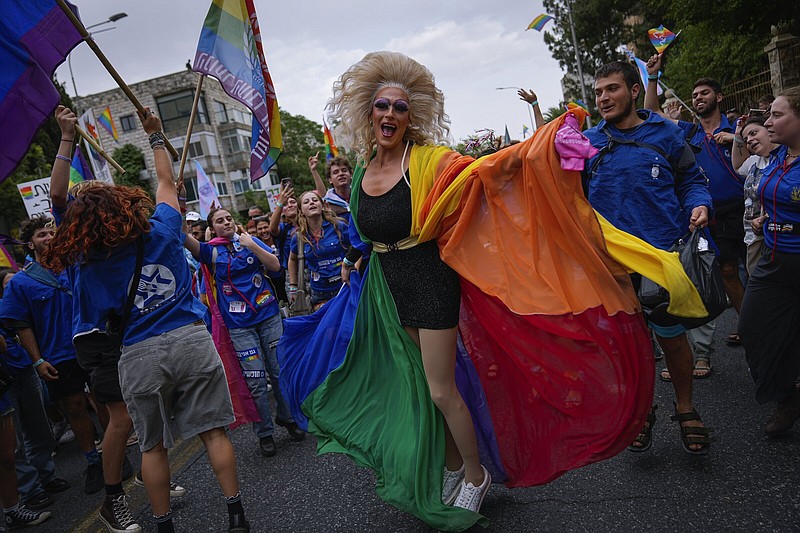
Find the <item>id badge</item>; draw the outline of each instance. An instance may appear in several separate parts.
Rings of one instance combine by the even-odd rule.
[[[231,301],[229,304],[229,313],[244,313],[246,309],[245,303],[240,301]]]

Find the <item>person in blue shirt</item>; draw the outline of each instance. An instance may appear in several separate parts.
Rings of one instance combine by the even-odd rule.
[[[317,170],[319,151],[313,156],[309,157],[308,164],[317,190],[329,209],[337,216],[350,223],[350,209],[349,204],[351,192],[352,174],[352,168],[349,160],[343,156],[331,157],[325,164],[325,176],[331,187],[327,189]]]
[[[210,269],[216,288],[216,300],[220,313],[228,331],[247,385],[261,420],[253,423],[253,431],[258,439],[261,452],[266,457],[275,456],[274,428],[270,406],[266,377],[268,373],[277,406],[276,423],[285,427],[294,440],[302,440],[305,434],[295,423],[280,389],[279,377],[280,371],[275,348],[283,330],[279,304],[270,278],[280,278],[281,268],[278,258],[266,244],[245,232],[237,235],[237,226],[230,213],[223,209],[212,209],[208,217],[208,223],[216,237],[204,244],[188,235],[184,244],[199,261]]]
[[[88,411],[88,404],[84,390],[89,379],[77,360],[77,355],[72,341],[73,297],[66,272],[55,272],[43,266],[40,262],[54,235],[54,223],[49,217],[36,217],[23,222],[20,227],[20,239],[26,243],[34,258],[21,272],[12,278],[6,287],[0,308],[0,317],[8,327],[14,329],[22,346],[28,354],[38,375],[45,381],[50,399],[59,405],[66,415],[88,464],[85,476],[84,490],[88,495],[100,491],[104,486],[102,463],[94,443],[94,429]]]
[[[588,199],[594,209],[616,227],[636,236],[660,249],[669,249],[688,229],[695,230],[707,225],[711,200],[704,178],[680,129],[669,120],[649,111],[636,109],[635,102],[641,91],[641,82],[637,70],[626,62],[612,62],[601,67],[595,75],[596,105],[603,119],[598,125],[584,133],[600,152],[588,160],[584,172]],[[683,447],[691,454],[709,453],[711,439],[694,407],[692,399],[692,353],[683,326],[674,321],[655,324],[650,323],[664,352],[676,396],[674,420],[680,423]],[[642,431],[628,449],[637,452],[647,450],[651,444],[655,412],[651,413]],[[634,285],[641,281],[634,277]]]
[[[287,291],[288,283],[286,272],[290,250],[290,244],[295,231],[298,213],[297,201],[294,195],[294,189],[290,182],[281,184],[281,189],[276,202],[275,208],[271,214],[269,230],[273,238],[274,245],[277,249],[282,270],[281,279],[275,283],[284,287],[276,287],[280,300],[284,302],[289,302]]]
[[[739,326],[749,368],[756,386],[756,400],[761,403],[776,402],[778,406],[763,429],[768,437],[777,437],[789,431],[800,416],[800,392],[795,386],[795,381],[800,373],[800,358],[798,352],[800,339],[800,85],[782,92],[772,104],[768,118],[765,124],[771,142],[782,145],[775,153],[775,158],[764,168],[758,188],[758,196],[765,215],[752,220],[753,231],[764,235],[764,251],[752,274],[746,290]]]
[[[142,475],[159,533],[174,531],[170,506],[170,478],[167,452],[178,436],[184,439],[199,436],[206,448],[210,462],[226,500],[231,531],[249,532],[240,497],[234,450],[224,428],[235,419],[222,363],[203,321],[204,307],[191,293],[191,275],[183,252],[185,199],[179,200],[178,192],[185,194],[185,187],[173,183],[173,170],[159,119],[147,108],[139,113],[152,148],[158,182],[155,207],[147,192],[135,187],[100,185],[82,188],[67,206],[47,253],[42,257],[43,264],[57,273],[69,269],[80,323],[75,326],[75,342],[89,342],[81,338],[98,333],[98,326],[128,314],[127,323],[121,330],[121,353],[118,364],[119,385],[139,440],[142,457]],[[52,169],[51,192],[54,203],[66,205],[69,171],[69,157],[57,158]],[[58,116],[63,135],[74,131],[75,115],[59,105]],[[130,309],[125,309],[132,285],[135,291]],[[137,271],[137,249],[142,251],[141,271]]]
[[[304,274],[298,271],[299,267],[298,255],[302,246],[305,268],[309,273],[312,304],[316,309],[337,295],[342,285],[341,269],[343,260],[350,245],[347,223],[325,208],[325,204],[317,191],[307,191],[299,198],[300,212],[298,219],[298,229],[291,243],[291,253],[289,257],[289,276],[290,300],[297,289],[299,277]]]

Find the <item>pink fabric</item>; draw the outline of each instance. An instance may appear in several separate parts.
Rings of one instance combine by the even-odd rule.
[[[579,124],[574,114],[570,112],[567,115],[562,125],[557,132],[555,138],[555,148],[560,157],[560,162],[562,170],[581,171],[584,169],[585,160],[597,154],[598,150],[592,146],[588,138],[581,133]]]

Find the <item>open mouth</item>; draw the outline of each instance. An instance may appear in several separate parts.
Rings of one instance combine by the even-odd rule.
[[[393,136],[397,129],[397,127],[393,125],[386,123],[385,123],[381,125],[381,131],[384,137],[389,137]]]

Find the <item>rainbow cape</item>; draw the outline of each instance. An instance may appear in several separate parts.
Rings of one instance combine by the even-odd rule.
[[[632,441],[643,424],[652,401],[654,365],[650,339],[627,271],[640,270],[676,295],[694,291],[696,299],[681,312],[705,314],[695,288],[682,271],[676,254],[661,252],[600,220],[584,197],[579,173],[563,171],[553,143],[563,116],[540,129],[526,141],[475,161],[443,147],[414,146],[411,151],[412,234],[422,241],[437,239],[442,259],[460,274],[462,291],[456,382],[473,417],[481,460],[496,480],[512,487],[545,484],[569,470],[616,455]],[[430,399],[419,350],[401,325],[382,271],[381,256],[373,252],[363,280],[356,271],[339,295],[313,315],[288,320],[278,348],[282,389],[297,421],[317,437],[319,453],[342,452],[375,472],[377,492],[384,500],[444,531],[461,531],[486,520],[478,514],[441,504],[441,489],[445,447],[443,418]],[[359,192],[364,169],[359,167],[354,174],[351,203],[354,229],[358,228]],[[351,229],[351,240],[365,237]],[[583,120],[586,111],[570,110]]]

